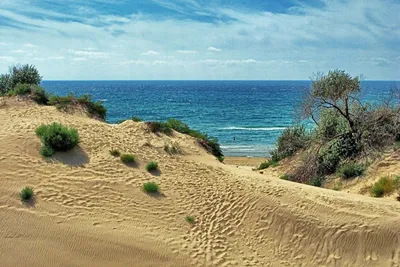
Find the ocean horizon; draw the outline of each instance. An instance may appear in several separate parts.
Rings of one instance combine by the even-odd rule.
[[[86,94],[91,94],[95,100],[102,101],[107,109],[107,122],[114,123],[137,116],[147,121],[164,120],[175,118],[183,121],[193,128],[218,138],[225,156],[248,156],[267,157],[275,145],[277,139],[281,132],[295,123],[295,108],[299,103],[305,89],[311,86],[311,81],[307,80],[73,80],[47,80],[42,82],[42,86],[49,92],[60,95],[66,95],[71,92],[77,95]],[[398,86],[396,81],[366,80],[361,83],[363,90],[362,95],[364,100],[373,102],[387,96],[394,85]]]

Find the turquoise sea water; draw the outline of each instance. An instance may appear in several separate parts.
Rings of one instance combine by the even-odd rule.
[[[78,95],[89,93],[97,100],[101,100],[107,108],[107,121],[113,123],[136,116],[140,117],[145,120],[165,120],[169,118],[177,118],[187,123],[193,128],[207,133],[218,138],[221,144],[224,154],[232,156],[267,156],[269,151],[274,147],[277,138],[283,129],[293,124],[294,108],[298,103],[305,89],[312,84],[308,81],[43,81],[42,85],[47,91],[60,95],[65,95],[72,91]],[[388,94],[395,83],[388,81],[366,81],[362,84],[364,91],[364,99],[374,101]]]

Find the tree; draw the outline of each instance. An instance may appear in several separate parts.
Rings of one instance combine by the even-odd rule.
[[[11,90],[13,90],[16,85],[20,84],[39,85],[42,80],[42,77],[39,72],[34,65],[24,64],[26,65],[16,65],[9,68],[9,73],[0,75],[0,94],[4,94]]]

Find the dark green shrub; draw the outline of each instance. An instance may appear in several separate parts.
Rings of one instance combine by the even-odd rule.
[[[278,138],[276,151],[272,152],[275,160],[279,159],[280,160],[287,157],[294,155],[298,150],[306,148],[311,138],[310,133],[307,132],[304,125],[298,125],[300,126],[295,126],[288,128],[286,128]]]
[[[124,162],[126,164],[135,163],[135,157],[131,154],[124,154],[120,156],[120,157],[123,163]]]
[[[280,176],[280,179],[285,180],[290,180],[290,179],[289,175],[285,174],[285,175]]]
[[[266,169],[270,167],[275,167],[279,166],[279,162],[271,160],[261,163],[259,167],[258,166],[258,170],[261,170]]]
[[[148,172],[156,171],[158,168],[158,163],[156,162],[150,162],[145,166],[147,167],[145,167]]]
[[[106,116],[106,109],[101,102],[94,102],[91,96],[87,94],[77,97],[73,94],[70,94],[66,96],[62,96],[50,95],[48,103],[50,105],[56,106],[57,109],[65,111],[74,107],[77,106],[84,108],[89,115],[104,120]]]
[[[340,156],[338,152],[335,148],[335,147],[330,146],[332,147],[321,149],[317,159],[318,163],[317,168],[317,172],[320,176],[321,175],[331,174],[335,172],[338,165],[340,161]]]
[[[58,123],[54,123],[49,125],[43,125],[39,126],[36,130],[36,134],[40,137],[44,147],[47,147],[42,149],[44,154],[48,154],[51,150],[56,151],[66,151],[71,149],[78,145],[80,141],[78,131],[73,128],[69,128]]]
[[[44,89],[36,85],[35,84],[32,88],[32,92],[33,100],[37,103],[41,105],[45,105],[48,103],[49,99],[47,94]]]
[[[143,190],[148,193],[158,193],[159,191],[159,185],[158,187],[157,183],[153,182],[148,182],[143,184]]]
[[[311,185],[317,187],[321,187],[323,183],[324,179],[321,177],[317,178],[315,178],[311,179],[310,184]]]
[[[174,119],[170,118],[166,123],[170,128],[178,132],[184,134],[188,134],[189,136],[191,132],[194,132],[188,125],[183,122],[179,120]]]
[[[22,189],[20,193],[20,197],[21,201],[26,202],[24,201],[28,201],[33,197],[34,193],[33,188],[27,186]]]
[[[119,150],[115,149],[112,149],[109,151],[111,155],[115,157],[119,157],[121,155]]]
[[[31,93],[31,85],[29,84],[22,84],[18,83],[14,88],[14,89],[8,92],[8,95],[16,96],[19,95],[26,95]]]
[[[135,117],[135,116],[131,118],[132,121],[137,122],[142,122],[143,120],[139,117]]]
[[[185,219],[187,222],[192,224],[196,221],[195,220],[194,216],[186,216]]]
[[[220,156],[216,158],[221,162],[221,163],[225,161],[223,160],[226,159],[222,156]]]
[[[155,121],[153,122],[148,122],[146,123],[148,127],[152,133],[156,133],[160,132],[168,135],[172,133],[172,130],[168,124],[164,122]]]
[[[40,150],[40,154],[44,157],[51,157],[55,152],[51,147],[47,146],[42,146]]]
[[[10,90],[12,90],[13,85],[12,82],[11,75],[9,74],[1,74],[0,77],[0,96],[6,95]]]
[[[371,190],[371,194],[375,197],[382,197],[385,195],[391,194],[392,193],[399,188],[399,181],[400,183],[399,177],[391,177],[385,176],[387,177],[382,177],[372,186]]]
[[[359,176],[364,174],[365,170],[366,169],[364,165],[359,164],[351,162],[347,163],[346,163],[339,167],[337,174],[338,176],[344,179],[347,179]]]
[[[16,65],[10,68],[10,73],[13,87],[19,83],[22,84],[39,85],[42,79],[38,71],[34,65],[24,64],[26,65]]]

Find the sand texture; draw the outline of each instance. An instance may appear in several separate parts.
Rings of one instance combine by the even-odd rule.
[[[231,165],[221,163],[203,150],[193,138],[176,133],[172,136],[150,134],[145,124],[128,121],[118,125],[111,125],[91,119],[81,114],[68,114],[58,111],[53,107],[45,107],[21,101],[3,100],[0,110],[0,265],[5,266],[242,266],[400,266],[400,203],[393,201],[334,191],[284,181]],[[81,145],[70,152],[56,154],[52,160],[43,159],[39,154],[41,143],[34,133],[39,124],[57,122],[77,128],[81,137]],[[108,152],[112,148],[135,155],[139,163],[134,166],[127,166]],[[36,200],[24,205],[19,199],[19,191],[26,185],[35,187]],[[147,181],[156,181],[162,190],[160,195],[147,195],[140,187]],[[166,143],[176,143],[182,148],[182,155],[170,155],[163,150]],[[144,167],[148,161],[159,161],[160,173],[149,174]],[[193,225],[185,221],[187,214],[196,217]]]

